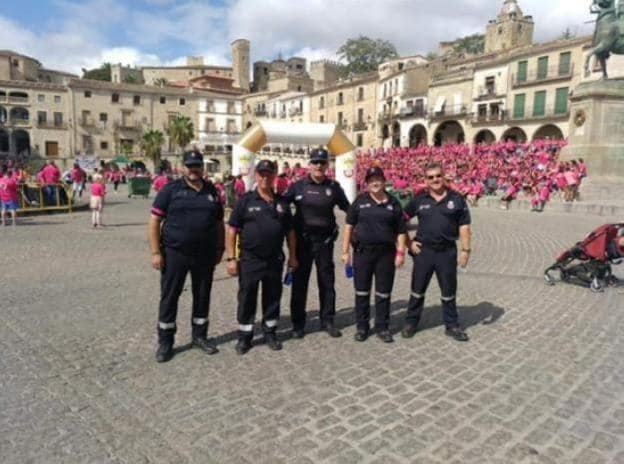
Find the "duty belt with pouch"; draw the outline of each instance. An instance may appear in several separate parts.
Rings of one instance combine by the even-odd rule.
[[[331,243],[335,242],[339,234],[339,230],[337,226],[333,230],[331,234],[327,235],[328,234],[317,234],[306,232],[302,232],[301,236],[305,241],[317,244],[328,245]]]

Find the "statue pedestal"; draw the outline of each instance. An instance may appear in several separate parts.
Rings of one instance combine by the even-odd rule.
[[[620,181],[624,180],[624,79],[606,79],[597,81],[581,83],[573,92],[571,97],[569,145],[562,151],[561,160],[567,160],[582,158],[586,161],[590,176],[609,177]]]

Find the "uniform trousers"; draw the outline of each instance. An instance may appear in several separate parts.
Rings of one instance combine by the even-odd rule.
[[[293,273],[293,283],[291,297],[291,319],[294,330],[303,330],[306,323],[306,303],[310,276],[313,263],[316,265],[317,281],[319,288],[320,314],[321,325],[332,324],[335,316],[336,295],[334,286],[335,282],[335,267],[333,259],[334,245],[333,238],[327,244],[325,240],[312,240],[297,236],[297,255],[299,266]]]
[[[458,316],[456,304],[457,278],[457,250],[455,246],[439,251],[423,246],[419,255],[414,255],[410,297],[407,310],[406,321],[408,325],[417,326],[419,322],[424,308],[425,294],[434,273],[435,273],[441,292],[441,301],[443,313],[443,319],[446,327],[453,328],[458,326]]]
[[[395,274],[395,260],[396,250],[394,245],[383,247],[357,248],[353,255],[354,286],[356,295],[355,302],[357,329],[368,332],[369,328],[370,310],[370,295],[373,277],[375,278],[375,326],[377,330],[385,330],[389,329],[391,295]]]
[[[262,296],[261,300],[262,312],[262,326],[265,333],[276,331],[280,315],[280,301],[282,293],[282,275],[285,256],[281,255],[265,259],[249,255],[245,256],[245,252],[240,260],[239,279],[238,304],[237,318],[241,335],[248,335],[253,333],[253,329],[257,307],[257,300],[260,284],[262,288]]]
[[[164,268],[161,272],[161,296],[159,308],[159,320],[158,331],[160,341],[173,341],[176,330],[176,320],[178,309],[178,300],[183,289],[187,274],[191,274],[192,296],[192,331],[193,337],[205,337],[207,333],[210,299],[215,263],[214,256],[188,255],[172,248],[164,248]]]

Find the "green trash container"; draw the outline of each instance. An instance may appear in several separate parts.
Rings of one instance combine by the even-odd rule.
[[[139,195],[147,198],[149,195],[152,183],[150,177],[134,177],[130,179],[128,186],[128,197],[130,198],[133,196]]]

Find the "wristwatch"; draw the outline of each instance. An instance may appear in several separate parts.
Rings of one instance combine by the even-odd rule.
[[[471,253],[471,249],[469,247],[468,249],[462,248],[461,250],[462,252]]]
[[[225,261],[229,262],[233,261],[237,261],[237,258],[233,257],[230,257]]]

